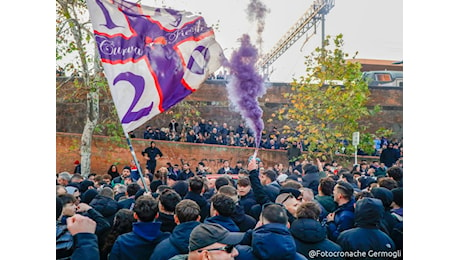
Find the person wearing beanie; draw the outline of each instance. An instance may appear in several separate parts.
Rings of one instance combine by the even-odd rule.
[[[81,195],[81,202],[83,203],[90,204],[93,199],[98,195],[98,191],[94,189],[89,189]]]
[[[94,182],[89,180],[85,180],[80,183],[80,192],[83,194],[85,192],[89,189],[93,189],[95,188],[94,186]]]
[[[356,227],[342,232],[338,237],[337,242],[342,248],[344,252],[387,252],[395,256],[390,258],[396,258],[398,253],[392,239],[386,234],[379,229],[379,223],[383,215],[384,207],[380,199],[366,197],[356,201],[355,216],[355,221]],[[374,259],[388,259],[388,257],[379,257],[369,255],[365,256]]]

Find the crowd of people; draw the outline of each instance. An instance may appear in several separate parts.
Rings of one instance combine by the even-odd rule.
[[[198,143],[245,147],[256,147],[264,149],[287,150],[289,147],[288,136],[281,133],[275,125],[271,130],[263,130],[259,146],[256,145],[255,141],[254,132],[242,122],[238,126],[234,127],[225,122],[221,124],[217,121],[203,119],[197,120],[191,120],[187,118],[180,124],[174,119],[171,120],[167,127],[155,128],[148,124],[143,134],[143,139],[174,141],[181,142]],[[390,140],[384,136],[373,139],[374,145],[374,152],[369,154],[360,149],[358,151],[358,155],[380,156],[383,150],[388,147],[393,146],[397,149],[399,154],[398,158],[402,156],[402,139],[394,138]],[[302,152],[307,150],[308,144],[301,142],[295,142]],[[338,143],[343,143],[342,150],[337,150],[337,153],[343,153],[345,148],[349,142],[348,140],[338,140]],[[135,134],[131,133],[131,137],[136,138]]]
[[[117,165],[111,165],[105,175],[90,174],[87,178],[77,173],[60,172],[56,176],[56,259],[311,259],[360,259],[368,257],[379,259],[402,259],[403,211],[403,167],[400,159],[389,166],[379,160],[371,162],[362,161],[351,169],[344,168],[336,162],[297,160],[287,168],[283,164],[266,165],[259,158],[253,158],[248,162],[242,160],[232,167],[226,160],[216,174],[210,174],[202,161],[195,167],[187,163],[180,166],[168,164],[157,169],[151,165],[143,177],[134,165],[127,165],[119,172]]]

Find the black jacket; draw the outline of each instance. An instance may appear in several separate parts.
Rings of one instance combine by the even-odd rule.
[[[115,215],[120,208],[118,202],[111,198],[99,195],[96,195],[96,196],[91,202],[89,205],[95,209],[104,216],[104,218],[108,221],[111,226],[112,226]]]
[[[245,232],[255,227],[257,223],[256,219],[255,219],[251,216],[246,214],[243,207],[240,203],[237,203],[234,211],[231,217],[231,218],[239,228],[240,231]]]
[[[342,247],[343,251],[353,251],[370,252],[371,250],[374,252],[392,252],[396,251],[395,245],[390,237],[378,228],[378,225],[383,213],[383,206],[380,200],[373,198],[364,198],[356,203],[355,216],[356,227],[342,232],[337,239],[337,243]],[[387,258],[380,258],[374,257],[371,259],[389,259]]]
[[[310,250],[316,250],[332,252],[338,252],[342,251],[341,247],[327,238],[327,232],[325,227],[318,221],[311,219],[301,218],[303,219],[298,219],[293,222],[290,228],[290,231],[294,238],[296,245],[296,250],[300,253],[306,257],[309,257],[308,254]],[[329,257],[315,257],[315,259],[341,259],[343,258]]]
[[[158,244],[150,257],[150,260],[166,260],[176,255],[181,254],[186,254],[190,251],[188,250],[190,234],[194,228],[201,223],[197,221],[190,221],[177,225],[169,238],[164,240]]]
[[[163,232],[173,232],[174,229],[177,225],[174,220],[174,215],[169,215],[162,212],[159,212],[158,218],[154,221],[162,223],[161,224],[160,230]]]
[[[242,205],[246,214],[249,214],[252,206],[256,204],[257,204],[254,194],[253,190],[252,189],[244,196],[240,197],[239,202],[240,205]]]
[[[199,194],[190,191],[185,195],[184,199],[190,199],[194,201],[200,206],[200,210],[201,222],[202,222],[209,216],[210,212],[210,206],[209,202],[207,202],[205,198]]]

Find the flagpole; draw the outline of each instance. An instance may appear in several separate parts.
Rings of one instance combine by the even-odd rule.
[[[130,138],[127,132],[123,130],[124,133],[129,147],[135,163],[139,173],[141,179],[145,190],[147,191],[149,190],[146,183],[144,179],[144,175],[142,173],[140,165],[137,159],[137,157],[134,150],[132,145],[131,142]]]

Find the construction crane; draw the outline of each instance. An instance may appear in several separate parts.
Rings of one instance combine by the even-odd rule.
[[[315,0],[314,2],[306,12],[302,16],[288,31],[277,43],[270,51],[270,52],[262,56],[258,63],[258,67],[262,69],[263,74],[267,79],[270,64],[271,65],[296,42],[300,38],[306,33],[313,28],[314,30],[312,34],[308,36],[304,44],[316,33],[317,24],[321,21],[322,23],[322,42],[324,42],[325,27],[324,26],[325,15],[335,6],[335,0]]]

